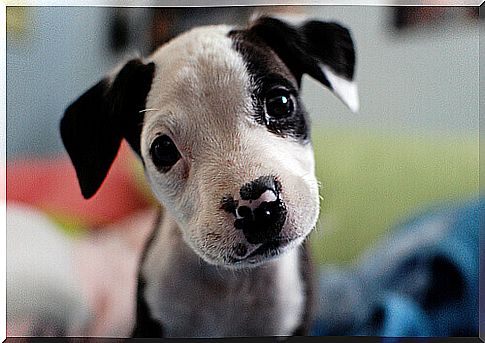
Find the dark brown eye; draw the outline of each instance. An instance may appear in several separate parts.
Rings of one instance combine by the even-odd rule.
[[[152,157],[153,163],[163,171],[167,171],[179,160],[181,156],[177,148],[174,143],[169,137],[165,135],[161,135],[154,140],[150,149],[150,152]]]
[[[270,92],[266,97],[265,102],[266,114],[271,117],[276,118],[280,118],[288,116],[292,114],[294,110],[294,103],[292,95],[288,91],[281,89]]]

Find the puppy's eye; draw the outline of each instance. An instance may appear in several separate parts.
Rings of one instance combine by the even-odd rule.
[[[150,151],[152,157],[153,163],[163,171],[167,171],[179,160],[181,156],[173,141],[169,137],[165,135],[161,135],[155,139],[151,146]]]
[[[294,105],[293,96],[287,91],[282,89],[278,89],[271,92],[266,96],[265,101],[265,106],[267,115],[274,118],[279,118],[288,116],[292,114],[294,110]]]

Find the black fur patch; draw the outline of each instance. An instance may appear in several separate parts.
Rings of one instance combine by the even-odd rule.
[[[88,199],[95,194],[104,180],[117,153],[123,137],[127,140],[133,149],[140,154],[140,137],[143,114],[138,111],[144,109],[147,94],[150,90],[155,67],[153,63],[145,65],[139,60],[132,60],[125,65],[111,84],[107,79],[103,80],[90,89],[67,108],[60,124],[61,136],[65,147],[75,168],[83,196]]]
[[[349,31],[340,24],[317,21],[309,21],[298,27],[294,27],[274,18],[263,17],[258,20],[248,31],[252,37],[257,37],[273,50],[279,56],[292,72],[299,83],[303,74],[306,73],[331,89],[328,80],[319,65],[324,64],[332,68],[335,73],[349,80],[353,80],[355,65],[355,51],[353,42]]]
[[[118,128],[114,128],[109,115],[110,109],[106,97],[109,90],[109,80],[102,80],[68,107],[61,121],[61,138],[75,168],[83,196],[88,199],[95,193],[103,181],[118,151],[121,141],[121,133]]]
[[[338,74],[349,80],[353,80],[356,60],[354,45],[352,39],[348,30],[337,23],[328,23],[317,21],[310,21],[303,25],[300,30],[305,40],[304,47],[310,55],[317,60],[329,66]]]
[[[304,311],[301,319],[301,323],[293,333],[293,336],[305,336],[309,334],[314,323],[316,308],[316,298],[315,289],[317,289],[315,285],[316,281],[314,277],[314,268],[310,252],[310,244],[307,239],[303,244],[300,250],[300,273],[304,287],[304,294],[305,298],[304,303]]]
[[[293,76],[285,65],[271,49],[261,40],[250,32],[245,30],[239,31],[232,31],[228,34],[233,40],[235,49],[241,54],[246,64],[247,69],[252,77],[252,88],[250,91],[253,97],[253,106],[255,114],[255,119],[258,123],[267,127],[269,131],[282,137],[292,137],[304,142],[307,142],[309,138],[309,131],[307,114],[298,95],[298,91],[299,85]],[[267,119],[265,113],[264,102],[267,92],[273,88],[281,86],[288,90],[296,98],[295,110],[292,115],[283,118],[275,119]]]
[[[145,244],[139,263],[138,270],[137,292],[136,303],[136,316],[135,325],[131,337],[136,337],[140,338],[144,337],[148,338],[153,337],[163,337],[163,329],[162,325],[151,317],[150,311],[147,303],[144,297],[144,292],[146,283],[141,271],[143,265],[148,251],[151,246],[154,239],[159,232],[159,229],[163,214],[163,210],[160,208],[151,233]]]
[[[338,75],[348,80],[352,80],[354,75],[355,61],[355,52],[353,42],[348,30],[338,24],[315,21],[309,21],[299,27],[294,27],[274,18],[262,17],[246,30],[234,30],[229,33],[234,42],[234,48],[243,56],[249,72],[253,76],[254,89],[249,90],[255,95],[253,101],[258,122],[267,126],[268,130],[283,137],[291,136],[306,142],[309,137],[308,119],[298,94],[303,74],[307,74],[331,89],[332,88],[321,66],[325,65]],[[266,119],[264,115],[264,96],[268,89],[281,84],[292,93],[296,100],[296,109],[293,115],[283,118],[272,120]]]
[[[111,88],[110,93],[111,97],[109,100],[113,107],[114,115],[119,115],[122,123],[122,130],[123,136],[127,141],[135,152],[140,156],[140,142],[144,113],[140,111],[145,109],[146,99],[151,86],[155,69],[155,65],[153,62],[145,65],[140,60],[132,60],[125,65],[116,78]]]
[[[145,281],[143,277],[139,275],[138,279],[137,290],[136,317],[136,323],[131,337],[136,338],[144,338],[159,337],[163,337],[163,328],[161,324],[155,320],[150,316],[150,311],[146,302],[142,295],[145,288]]]

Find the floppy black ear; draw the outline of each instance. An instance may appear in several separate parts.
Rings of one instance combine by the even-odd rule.
[[[294,27],[274,18],[264,17],[256,21],[249,30],[250,34],[254,35],[260,39],[273,50],[283,61],[295,76],[300,83],[302,75],[306,73],[328,87],[354,112],[358,111],[359,105],[356,83],[354,83],[355,53],[354,45],[349,31],[339,24],[316,21],[309,21],[298,27]]]
[[[143,115],[140,111],[144,109],[147,95],[151,87],[154,70],[154,63],[145,64],[137,59],[128,62],[114,78],[105,78],[85,93],[67,108],[61,121],[60,127],[62,140],[75,168],[83,196],[87,199],[93,196],[102,184],[117,153],[123,138],[127,140],[134,150],[139,154],[141,126],[143,121]]]

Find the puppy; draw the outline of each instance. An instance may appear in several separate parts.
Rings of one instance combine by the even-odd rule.
[[[353,110],[358,108],[357,91],[353,82],[355,58],[353,43],[348,30],[337,24],[312,21],[295,28],[277,19],[263,17],[244,30],[223,25],[194,28],[157,49],[149,58],[131,60],[118,71],[105,78],[69,106],[61,122],[62,139],[76,170],[82,193],[87,199],[94,195],[102,183],[116,155],[122,139],[126,139],[143,163],[146,177],[163,210],[143,253],[139,269],[136,324],[133,333],[134,337],[213,337],[230,336],[305,335],[311,323],[312,290],[307,248],[304,242],[316,223],[319,210],[318,184],[314,174],[314,159],[309,133],[309,122],[299,95],[302,74],[308,74],[330,89]]]

